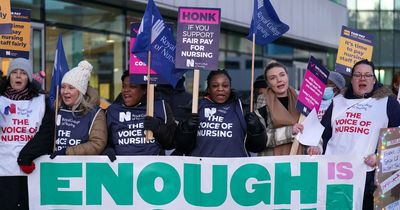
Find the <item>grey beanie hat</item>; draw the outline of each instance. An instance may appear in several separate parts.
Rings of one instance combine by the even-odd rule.
[[[30,82],[32,82],[32,76],[33,72],[32,65],[30,61],[24,58],[17,58],[12,61],[11,62],[8,69],[7,74],[7,79],[9,79],[11,72],[17,69],[21,69],[21,70],[25,71],[28,77]]]
[[[342,74],[339,73],[334,71],[331,71],[329,75],[328,80],[332,81],[339,89],[343,89],[345,87],[346,83],[345,79]]]

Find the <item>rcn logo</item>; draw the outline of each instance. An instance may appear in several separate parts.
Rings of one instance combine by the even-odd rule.
[[[10,104],[9,106],[5,107],[3,112],[5,115],[14,114],[16,113],[16,105],[14,104]]]
[[[216,108],[205,108],[204,113],[206,118],[208,118],[212,116],[216,113]]]
[[[132,114],[130,113],[132,112],[119,112],[119,120],[120,122],[131,121]]]
[[[195,64],[194,59],[187,59],[186,62],[186,66],[189,67],[195,67]]]

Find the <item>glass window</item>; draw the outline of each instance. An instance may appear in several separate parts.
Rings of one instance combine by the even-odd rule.
[[[46,81],[46,87],[50,87],[52,69],[54,62],[54,56],[58,35],[62,33],[65,52],[70,69],[76,66],[83,59],[88,60],[93,65],[93,69],[90,80],[90,85],[98,90],[101,97],[112,101],[118,94],[121,88],[121,83],[118,76],[123,70],[123,54],[124,44],[123,46],[124,37],[117,35],[109,35],[76,30],[70,30],[53,27],[46,27],[46,73],[49,77]]]
[[[381,50],[380,41],[380,35],[379,31],[365,31],[365,32],[374,36],[374,44],[373,53],[373,57],[372,59],[376,67],[380,65],[380,48]]]
[[[225,32],[221,32],[220,35],[219,44],[219,48],[222,49],[227,49],[226,44],[226,42],[227,36]]]
[[[357,15],[357,28],[360,29],[379,29],[379,13],[377,12],[371,12],[367,11],[369,12],[358,12]]]
[[[394,51],[394,66],[399,67],[400,67],[400,50],[398,50],[398,46],[400,46],[400,32],[398,31],[395,32],[395,33],[393,46],[397,46],[396,47]]]
[[[357,12],[354,10],[349,10],[348,13],[348,26],[351,28],[357,28]]]
[[[16,7],[17,8],[21,8],[30,9],[31,11],[31,19],[34,20],[40,21],[42,19],[41,12],[42,2],[44,1],[40,0],[12,0],[11,2],[10,0],[11,6],[12,8]]]
[[[381,29],[393,29],[394,17],[394,15],[392,11],[381,11],[380,21],[380,25]]]
[[[356,10],[356,0],[347,0],[347,6],[348,10]]]
[[[381,7],[380,5],[381,10],[393,10],[394,8],[394,1],[392,0],[381,0]]]
[[[394,43],[393,31],[381,31],[380,34],[380,47],[381,51],[377,53],[380,53],[380,66],[391,66],[393,65],[394,53],[394,47],[393,43]]]
[[[357,0],[357,9],[360,10],[378,10],[379,8],[379,0]]]
[[[235,51],[239,51],[241,39],[241,37],[236,34],[232,33],[228,34],[227,35],[227,49],[230,50]]]
[[[400,0],[395,0],[395,10],[400,10]]]
[[[398,30],[400,30],[400,11],[396,11],[394,14],[394,28]]]
[[[67,2],[56,0],[47,0],[45,5],[46,15],[46,21],[71,25],[87,28],[90,28],[119,33],[124,33],[125,28],[124,27],[125,21],[124,16],[121,10],[114,8],[110,7],[102,6],[98,4],[82,3],[81,1],[75,1]]]

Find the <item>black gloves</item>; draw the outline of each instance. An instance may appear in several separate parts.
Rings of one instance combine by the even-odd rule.
[[[183,122],[182,127],[184,131],[192,131],[197,130],[197,129],[199,125],[199,115],[195,113],[192,113],[190,117],[185,121]]]
[[[245,119],[247,123],[247,131],[252,134],[259,134],[263,132],[264,131],[264,127],[260,121],[258,117],[254,112],[251,112],[246,114]]]
[[[63,149],[59,151],[55,151],[50,155],[50,159],[54,159],[57,155],[66,155],[66,148]]]
[[[154,134],[157,131],[161,123],[162,123],[160,119],[154,117],[146,116],[144,120],[144,129],[147,130],[151,130]]]
[[[116,159],[116,154],[114,149],[110,147],[107,147],[103,152],[104,155],[107,155],[111,162],[114,162]]]

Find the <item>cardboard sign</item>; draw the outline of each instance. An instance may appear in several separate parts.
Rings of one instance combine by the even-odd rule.
[[[378,187],[374,194],[375,200],[376,209],[396,210],[400,209],[400,128],[385,128],[380,130],[379,142],[378,151],[378,160],[377,158],[378,169],[376,175],[376,180],[378,183]]]
[[[189,69],[193,69],[216,70],[218,67],[219,45],[221,10],[214,8],[197,8],[179,7],[176,52],[176,68]]]
[[[335,67],[337,71],[344,74],[349,75],[351,74],[351,70],[354,64],[360,60],[367,59],[371,62],[373,50],[373,42],[374,36],[365,33],[354,29],[349,28],[345,26],[342,26],[341,34]]]
[[[30,45],[30,19],[31,11],[27,9],[12,9],[12,21],[13,25],[12,30],[12,34],[6,35],[4,34],[0,35],[0,57],[15,58],[21,57],[24,58],[29,59]]]
[[[297,110],[306,116],[314,109],[318,112],[322,99],[327,81],[328,81],[329,71],[322,65],[311,55],[309,61],[302,85],[301,87],[296,106]]]
[[[139,30],[140,25],[140,21],[139,23],[131,23],[130,44],[129,57],[130,57],[129,61],[130,63],[129,68],[130,78],[130,82],[134,84],[147,84],[147,74],[148,68],[146,64],[142,61],[134,54],[132,53],[132,49],[136,40],[137,34]],[[153,84],[168,84],[168,82],[159,75],[155,71],[151,69],[150,74],[150,83]],[[165,23],[165,24],[171,28],[172,28],[172,24]]]
[[[11,13],[10,0],[0,0],[0,34],[11,34],[12,32],[12,24]]]
[[[116,161],[110,162],[107,156],[58,156],[52,161],[47,155],[35,160],[36,168],[28,177],[30,209],[72,209],[76,210],[93,209],[101,210],[134,209],[166,209],[170,210],[181,209],[217,209],[221,210],[244,209],[260,210],[271,209],[361,209],[362,205],[365,177],[363,161],[353,156],[298,156],[294,158],[290,156],[283,156],[248,158],[207,158],[167,156],[118,156]]]

